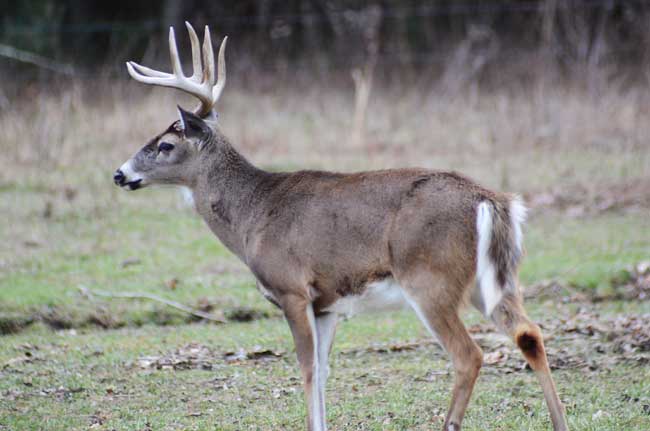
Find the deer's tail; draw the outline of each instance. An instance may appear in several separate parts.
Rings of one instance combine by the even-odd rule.
[[[472,296],[472,302],[487,316],[491,315],[495,307],[499,304],[505,293],[517,293],[517,269],[523,253],[522,238],[522,225],[526,217],[526,208],[519,196],[506,196],[493,199],[487,199],[480,202],[476,209],[477,249],[476,287]]]

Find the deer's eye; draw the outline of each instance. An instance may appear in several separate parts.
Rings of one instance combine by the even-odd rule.
[[[158,150],[164,152],[164,153],[168,153],[172,151],[174,148],[174,144],[172,144],[168,142],[161,142],[158,147]]]

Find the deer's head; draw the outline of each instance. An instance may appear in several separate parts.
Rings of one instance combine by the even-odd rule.
[[[113,178],[116,184],[128,190],[134,190],[153,184],[191,185],[200,165],[201,156],[206,146],[214,140],[216,114],[213,109],[226,83],[225,56],[226,37],[222,42],[218,58],[218,80],[209,29],[205,26],[205,34],[201,53],[198,36],[191,25],[186,22],[191,42],[193,66],[193,74],[187,77],[183,74],[180,61],[173,28],[170,28],[169,39],[170,54],[173,72],[167,73],[154,70],[133,62],[127,62],[128,73],[136,80],[148,84],[176,88],[199,98],[200,104],[192,113],[178,107],[179,118],[164,131],[152,139],[116,171]]]

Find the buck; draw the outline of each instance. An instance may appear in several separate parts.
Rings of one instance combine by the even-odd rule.
[[[329,371],[328,358],[339,316],[372,309],[386,309],[407,304],[452,358],[455,375],[451,403],[443,426],[446,431],[459,430],[482,363],[482,351],[470,336],[459,316],[464,304],[471,303],[513,340],[540,381],[554,430],[567,430],[564,410],[551,376],[540,328],[526,317],[516,273],[522,256],[522,226],[527,211],[518,196],[490,191],[458,173],[416,169],[399,169],[346,174],[316,171],[273,173],[255,167],[233,148],[217,124],[214,108],[226,83],[225,53],[226,39],[221,43],[216,73],[209,29],[206,25],[201,54],[199,38],[190,24],[186,23],[191,42],[193,73],[189,78],[183,74],[172,27],[168,36],[173,73],[160,72],[128,61],[128,73],[139,82],[178,89],[197,97],[201,104],[192,112],[178,108],[179,119],[154,138],[114,173],[114,183],[130,191],[154,184],[170,184],[188,187],[192,192],[196,209],[219,240],[249,267],[263,296],[281,309],[291,329],[303,381],[309,431],[326,430],[325,386]]]

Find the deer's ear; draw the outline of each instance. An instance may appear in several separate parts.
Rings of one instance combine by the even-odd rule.
[[[183,134],[188,138],[195,138],[202,140],[208,138],[211,133],[211,129],[205,121],[193,113],[183,110],[179,105],[178,108],[179,118]]]

